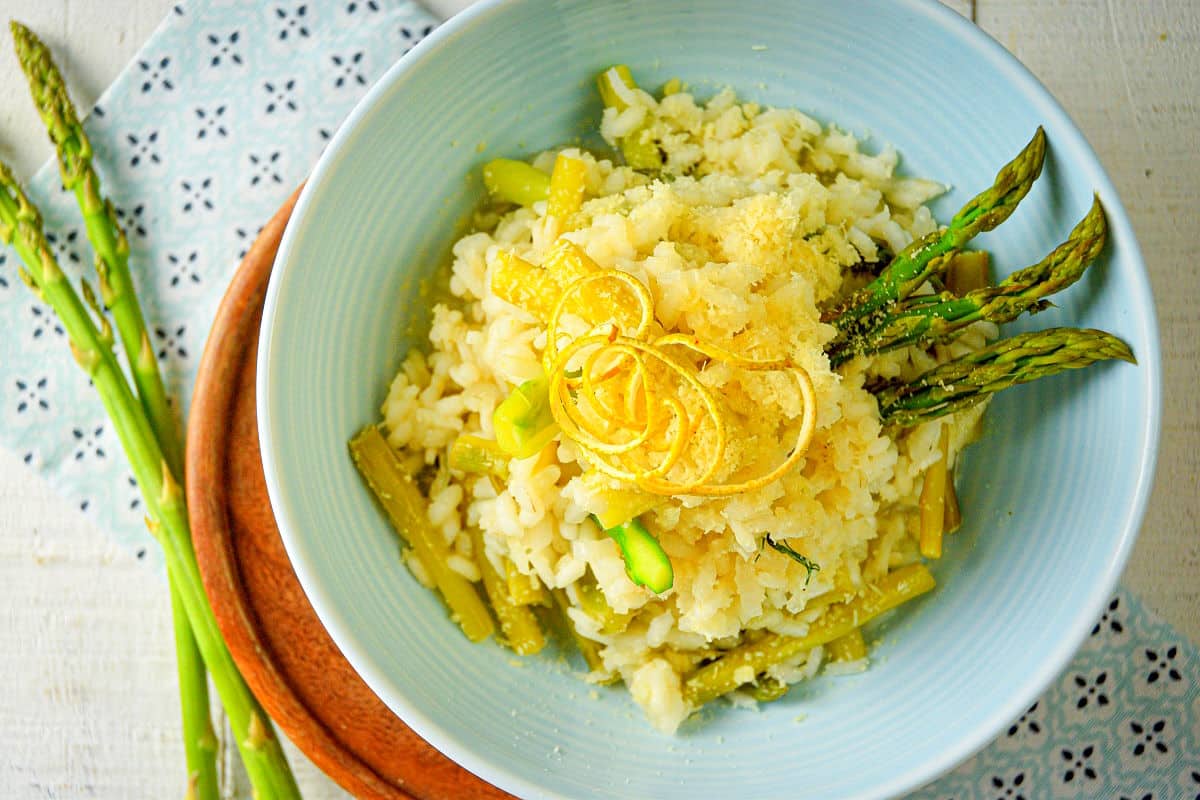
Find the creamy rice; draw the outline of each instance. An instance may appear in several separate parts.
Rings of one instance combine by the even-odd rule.
[[[482,529],[487,557],[503,572],[503,560],[574,599],[580,581],[590,574],[615,612],[634,614],[625,631],[609,635],[576,604],[569,612],[580,633],[600,643],[604,669],[589,675],[593,681],[618,674],[656,727],[672,732],[689,714],[680,676],[717,648],[732,646],[749,630],[801,635],[824,612],[831,592],[861,589],[897,567],[919,560],[914,521],[924,470],[939,457],[942,425],[951,426],[951,460],[975,434],[983,406],[907,430],[894,439],[882,430],[876,400],[863,386],[870,377],[913,377],[942,359],[982,345],[989,328],[979,324],[949,347],[930,353],[909,348],[831,369],[823,350],[835,329],[820,322],[819,307],[854,283],[860,263],[878,261],[938,227],[924,203],[943,189],[930,181],[897,177],[895,150],[866,154],[854,136],[823,126],[800,112],[741,103],[727,90],[701,105],[685,92],[656,101],[639,90],[629,109],[605,113],[601,132],[610,142],[640,126],[650,126],[661,146],[670,180],[657,180],[575,148],[566,151],[587,163],[587,199],[565,234],[602,267],[628,272],[649,287],[662,328],[685,331],[752,357],[789,357],[810,373],[819,401],[816,433],[799,466],[761,489],[725,498],[673,497],[641,517],[673,562],[674,586],[660,597],[630,581],[617,546],[587,518],[604,509],[600,491],[616,484],[585,473],[574,444],[562,439],[538,456],[510,462],[507,482],[453,472],[445,466],[447,450],[463,431],[493,438],[492,413],[515,385],[542,374],[543,322],[492,293],[490,279],[502,249],[538,265],[555,240],[546,223],[545,202],[507,212],[488,228],[456,242],[449,287],[455,301],[435,307],[427,352],[408,354],[382,409],[388,440],[411,470],[433,470],[428,515],[453,551],[450,566],[473,581],[480,577],[467,527]],[[719,393],[736,427],[726,474],[753,460],[777,461],[789,443],[779,433],[803,411],[794,386],[785,376],[750,373],[715,364],[704,372],[704,382]],[[818,647],[768,671],[784,683],[803,679],[820,668],[824,649]],[[810,577],[802,564],[761,545],[767,533],[821,565]],[[539,154],[533,165],[549,173],[557,151]]]

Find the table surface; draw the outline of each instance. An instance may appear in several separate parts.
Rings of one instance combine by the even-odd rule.
[[[1123,581],[1194,642],[1200,642],[1200,539],[1197,535],[1200,506],[1200,366],[1200,279],[1195,264],[1200,197],[1200,6],[1189,0],[1126,1],[1122,0],[949,0],[1022,60],[1058,97],[1095,147],[1131,214],[1148,265],[1158,305],[1165,365],[1163,436],[1156,483],[1150,509]],[[0,697],[0,796],[14,800],[63,797],[154,798],[181,796],[182,759],[170,621],[164,583],[63,503],[10,453],[0,453],[0,673],[6,685]],[[169,8],[170,0],[4,0],[4,16],[22,20],[43,35],[56,52],[80,106],[88,107],[142,44]],[[0,50],[0,155],[26,177],[51,155],[5,37]],[[293,758],[306,799],[346,796],[293,750]],[[429,7],[444,16],[470,4],[470,0],[430,0]],[[235,769],[229,770],[227,796],[249,796]]]

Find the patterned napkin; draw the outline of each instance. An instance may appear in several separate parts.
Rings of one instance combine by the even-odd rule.
[[[117,204],[132,247],[132,264],[169,389],[187,400],[210,322],[232,272],[260,228],[311,168],[328,139],[364,92],[396,59],[432,30],[436,20],[410,0],[186,0],[178,5],[92,110],[87,126],[106,188]],[[930,800],[1053,797],[1164,800],[1200,797],[1200,656],[1192,645],[1122,591],[1114,599],[1074,662],[1049,691],[985,751],[916,796]],[[0,355],[0,441],[53,484],[62,496],[148,562],[160,558],[143,528],[139,492],[100,404],[67,354],[62,326],[16,279],[12,253],[0,247],[0,328],[16,332]],[[30,183],[30,193],[44,211],[49,239],[65,269],[83,271],[92,257],[72,198],[59,191],[57,169],[48,163]]]

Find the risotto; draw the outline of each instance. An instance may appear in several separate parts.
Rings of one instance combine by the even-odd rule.
[[[426,352],[409,352],[382,405],[382,430],[404,473],[415,476],[444,565],[469,587],[482,581],[508,642],[535,634],[518,652],[540,650],[540,626],[555,605],[587,658],[590,682],[622,681],[655,727],[670,733],[704,702],[718,695],[746,703],[769,700],[825,665],[838,672],[866,667],[860,623],[933,585],[922,564],[921,514],[929,474],[940,480],[937,533],[954,528],[953,467],[962,449],[977,433],[985,403],[919,424],[887,428],[872,386],[918,377],[943,361],[983,348],[995,326],[978,321],[947,345],[902,347],[832,365],[827,351],[839,332],[822,314],[913,242],[940,230],[925,203],[944,190],[935,182],[898,176],[896,151],[865,152],[856,138],[794,110],[760,107],[724,90],[702,103],[675,84],[653,97],[610,69],[601,134],[623,158],[572,147],[540,153],[528,163],[494,162],[485,178],[498,195],[477,229],[454,244],[448,301],[435,306]],[[519,458],[504,448],[499,411],[519,387],[536,387],[559,370],[545,437]],[[630,516],[667,575],[637,580],[636,542],[612,534]],[[405,556],[418,581],[446,590],[416,545]],[[627,346],[595,358],[559,356],[578,342]],[[641,444],[605,439],[615,420],[644,429]],[[518,627],[509,627],[506,608],[533,614]],[[474,460],[455,454],[465,443],[477,445]],[[892,602],[875,602],[886,590],[904,595]]]

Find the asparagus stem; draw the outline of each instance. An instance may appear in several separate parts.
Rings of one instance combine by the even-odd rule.
[[[249,776],[260,798],[299,798],[299,793],[278,740],[272,735],[254,749],[246,744],[252,721],[270,732],[266,717],[238,671],[224,643],[203,588],[194,553],[184,499],[144,409],[125,380],[111,346],[58,265],[44,237],[41,219],[5,164],[0,161],[0,240],[13,247],[23,263],[22,277],[55,310],[67,334],[74,357],[92,380],[118,435],[146,503],[149,524],[163,546],[170,576],[177,590],[205,665],[210,670],[238,741]]]
[[[879,405],[881,417],[886,424],[904,427],[918,424],[971,407],[997,391],[1066,370],[1086,367],[1100,360],[1117,359],[1137,363],[1130,349],[1123,341],[1108,333],[1091,329],[1052,328],[1045,330],[1016,335],[927,371],[915,380],[900,384],[890,384],[875,392]]]
[[[969,325],[981,319],[1000,324],[1012,321],[1022,314],[1041,310],[1047,302],[1043,299],[1072,285],[1101,252],[1107,239],[1107,222],[1099,199],[1095,198],[1091,209],[1072,231],[1066,242],[1058,246],[1039,263],[1016,272],[997,285],[979,288],[957,297],[947,293],[909,298],[895,305],[874,328],[860,336],[842,340],[841,344],[827,349],[832,365],[837,366],[855,355],[884,352],[912,344],[946,342],[956,337]]]
[[[95,264],[103,302],[111,310],[141,402],[171,470],[179,481],[183,478],[183,443],[152,348],[128,266],[129,246],[112,204],[101,196],[99,178],[91,162],[92,148],[48,48],[27,28],[15,21],[10,24],[19,62],[27,78],[31,94],[56,149],[64,188],[75,194],[96,259]],[[169,578],[186,761],[192,793],[198,800],[219,800],[215,740],[211,720],[206,671],[176,587]]]
[[[169,590],[176,649],[185,753],[191,796],[196,800],[220,800],[217,759],[218,744],[211,720],[206,669],[187,616],[187,611],[173,577],[169,576]]]
[[[912,243],[898,254],[876,279],[825,315],[825,321],[834,323],[840,334],[832,343],[836,346],[872,327],[875,317],[894,302],[904,299],[944,267],[950,257],[977,234],[994,229],[1010,216],[1040,174],[1044,160],[1046,143],[1044,131],[1040,126],[1032,139],[1016,157],[999,171],[992,186],[975,197],[960,209],[945,230],[932,233]]]

